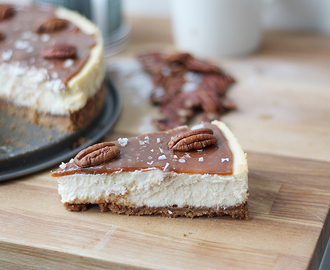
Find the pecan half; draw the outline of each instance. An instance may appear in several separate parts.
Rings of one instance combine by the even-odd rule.
[[[54,44],[56,45],[51,45],[46,47],[41,50],[39,54],[46,59],[50,59],[54,58],[61,59],[74,58],[76,55],[76,48],[73,46],[72,46],[65,44]]]
[[[168,144],[169,148],[174,150],[181,151],[191,151],[189,150],[204,148],[211,145],[216,144],[218,140],[216,136],[213,135],[213,130],[209,128],[203,128],[195,130],[194,130],[184,133],[178,135],[172,138],[170,142]]]
[[[0,21],[4,20],[9,18],[15,14],[15,10],[13,6],[12,5],[4,4],[2,5],[0,5]]]
[[[62,19],[54,17],[50,18],[49,18],[39,24],[36,29],[36,32],[40,34],[43,33],[51,33],[62,29],[66,27],[67,26],[69,21]]]
[[[153,119],[158,129],[163,130],[174,128],[180,125],[184,125],[195,114],[201,111],[205,112],[201,117],[205,119],[220,119],[221,116],[230,110],[236,109],[235,104],[226,99],[225,95],[228,90],[230,85],[236,81],[233,78],[225,73],[218,67],[210,63],[195,58],[191,55],[186,53],[178,53],[170,55],[163,53],[148,53],[138,56],[145,70],[152,74],[154,88],[151,92],[150,99],[152,103],[159,105],[159,110],[163,118]],[[191,74],[196,73],[197,77]]]
[[[93,145],[81,151],[75,156],[74,160],[75,164],[79,166],[80,167],[87,167],[97,165],[111,160],[117,157],[120,153],[120,148],[116,147],[114,143],[106,142],[102,143],[101,143]]]

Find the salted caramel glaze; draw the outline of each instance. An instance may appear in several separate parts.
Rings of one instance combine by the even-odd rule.
[[[148,134],[128,139],[124,138],[113,142],[120,150],[120,154],[114,159],[100,165],[83,168],[77,166],[73,161],[66,164],[65,168],[60,168],[51,175],[55,177],[76,174],[110,174],[116,172],[133,172],[137,170],[142,170],[152,168],[156,168],[166,172],[170,172],[196,174],[208,174],[229,175],[233,173],[233,155],[230,149],[226,138],[218,127],[208,123],[204,123],[201,127],[213,129],[213,135],[217,137],[217,143],[201,149],[186,151],[181,151],[171,150],[168,145],[169,141],[175,136],[191,130],[184,126],[167,131]]]
[[[44,5],[38,6],[32,5],[30,6],[14,7],[15,10],[14,15],[0,22],[0,32],[3,37],[0,43],[0,63],[14,63],[21,67],[25,67],[46,68],[53,79],[60,79],[66,85],[68,81],[80,71],[89,58],[90,50],[96,43],[94,35],[88,35],[79,30],[75,25],[68,21],[64,28],[48,33],[41,33],[37,30],[41,23],[55,17],[55,11],[52,7]],[[66,59],[55,59],[57,58],[47,59],[39,54],[41,50],[56,44],[65,44],[73,46],[77,49],[74,57],[70,57]]]

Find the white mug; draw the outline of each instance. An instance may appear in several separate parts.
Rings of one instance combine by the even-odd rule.
[[[259,48],[261,40],[261,16],[262,0],[171,0],[171,12],[173,39],[177,50],[181,52],[188,52],[200,57],[205,57],[242,56],[254,52]]]

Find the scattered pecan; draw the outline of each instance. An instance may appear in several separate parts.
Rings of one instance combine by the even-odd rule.
[[[151,93],[150,99],[152,103],[159,105],[159,109],[162,117],[154,120],[159,130],[166,130],[181,125],[186,124],[189,118],[193,116],[195,112],[202,112],[201,116],[204,120],[209,119],[220,119],[221,115],[236,108],[235,104],[226,99],[225,95],[228,90],[230,85],[236,81],[233,78],[223,72],[220,68],[205,61],[196,59],[191,55],[187,53],[166,54],[154,52],[140,55],[139,59],[145,70],[152,75],[154,87]]]
[[[44,48],[40,51],[40,56],[44,57],[46,59],[50,59],[55,58],[60,59],[75,58],[76,54],[76,48],[73,46],[72,46],[65,44],[54,44],[56,45],[51,45]]]
[[[4,4],[2,5],[0,5],[0,21],[7,19],[11,17],[15,14],[15,9],[12,5]]]
[[[209,73],[211,74],[205,74],[199,88],[216,92],[218,95],[222,95],[222,96],[226,94],[228,86],[235,82],[233,78],[231,76],[224,74],[220,76],[219,75],[214,73]]]
[[[170,142],[168,144],[169,148],[174,150],[181,151],[188,151],[193,149],[197,149],[204,148],[211,145],[216,144],[218,140],[216,136],[213,135],[213,130],[209,128],[202,128],[200,129],[194,130],[184,133],[178,135],[172,138]]]
[[[185,64],[188,70],[195,71],[193,72],[211,73],[222,73],[222,72],[219,67],[216,66],[207,62],[199,60],[194,58],[190,55]]]
[[[50,18],[49,18],[39,24],[36,29],[36,32],[40,34],[43,33],[50,33],[63,29],[68,25],[69,21],[62,19],[54,17]]]
[[[162,104],[166,103],[172,99],[172,97],[180,93],[182,86],[185,82],[185,80],[181,77],[183,76],[162,76],[160,75],[156,76],[155,74],[154,79],[154,85],[156,86],[152,91],[151,95],[150,96],[151,101],[156,104]]]
[[[75,164],[79,166],[80,167],[87,167],[97,165],[111,160],[117,157],[120,153],[120,148],[116,147],[114,143],[106,142],[102,143],[101,143],[93,145],[81,151],[75,156],[74,160]]]
[[[0,32],[0,42],[4,40],[6,37],[6,35],[4,33]]]
[[[180,93],[174,96],[168,103],[160,104],[159,109],[162,117],[154,120],[155,123],[158,129],[165,130],[177,127],[177,126],[186,124],[189,119],[193,116],[195,111],[201,109],[205,112],[200,115],[201,120],[204,122],[220,119],[221,115],[222,115],[228,111],[236,109],[235,104],[230,101],[223,96],[219,96],[216,92],[212,90],[199,89],[195,91],[190,93]]]
[[[162,68],[167,64],[166,60],[165,62],[166,54],[159,53],[157,52],[153,52],[155,53],[150,53],[142,54],[138,56],[139,61],[141,62],[143,66],[149,73],[154,74],[161,72]]]

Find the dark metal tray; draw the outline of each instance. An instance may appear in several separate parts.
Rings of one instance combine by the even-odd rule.
[[[30,123],[24,118],[11,115],[4,112],[0,112],[0,181],[16,178],[25,175],[59,164],[63,161],[67,161],[75,155],[81,150],[98,141],[109,131],[116,121],[121,111],[121,101],[119,93],[112,83],[109,77],[107,79],[107,93],[104,107],[94,121],[86,128],[75,133],[61,132],[57,128],[41,127]]]

